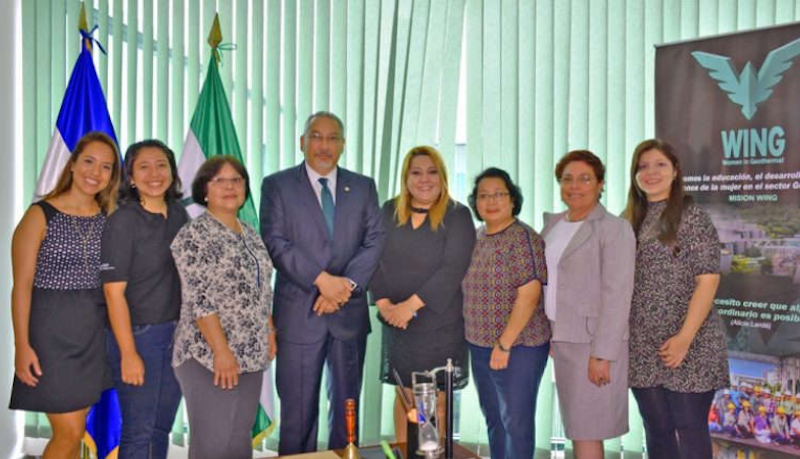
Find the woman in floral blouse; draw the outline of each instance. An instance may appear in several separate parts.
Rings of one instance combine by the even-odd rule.
[[[722,323],[712,305],[719,281],[720,247],[717,232],[708,215],[684,193],[680,165],[672,147],[658,138],[642,142],[636,149],[632,160],[631,185],[625,216],[632,224],[637,240],[635,279],[630,318],[630,364],[629,381],[644,421],[649,458],[707,458],[713,456],[706,418],[716,389],[729,386],[725,335]]]
[[[541,305],[541,290],[547,279],[543,240],[539,234],[516,218],[522,207],[522,194],[504,170],[490,167],[477,177],[469,202],[474,212],[485,224],[478,232],[470,266],[462,284],[463,289],[466,338],[470,345],[472,369],[482,411],[486,418],[491,458],[531,458],[534,451],[534,418],[539,384],[546,365],[549,349],[550,327]]]
[[[175,337],[173,365],[186,401],[191,435],[189,452],[190,458],[252,458],[251,429],[256,417],[263,373],[276,353],[275,335],[269,310],[272,299],[270,284],[272,264],[264,244],[255,230],[238,220],[237,214],[247,195],[249,181],[247,172],[239,161],[229,156],[214,156],[201,166],[192,185],[192,196],[195,202],[207,206],[206,212],[182,228],[171,245],[172,251],[181,280],[182,300],[180,319]]]

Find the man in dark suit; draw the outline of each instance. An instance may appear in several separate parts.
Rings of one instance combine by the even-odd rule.
[[[384,246],[385,234],[379,212],[376,188],[372,179],[336,166],[344,148],[343,124],[337,116],[328,112],[318,112],[308,118],[300,143],[305,159],[303,163],[265,178],[262,185],[261,214],[261,233],[277,271],[272,318],[277,329],[278,350],[276,368],[277,389],[281,404],[279,454],[284,455],[316,450],[319,397],[323,366],[327,369],[327,389],[330,406],[328,417],[330,431],[328,448],[346,447],[345,400],[350,397],[359,401],[367,335],[370,331],[366,290]]]

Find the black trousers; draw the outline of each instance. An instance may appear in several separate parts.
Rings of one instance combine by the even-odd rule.
[[[648,459],[708,459],[712,457],[711,441],[708,426],[708,415],[713,399],[715,391],[699,393],[688,393],[676,392],[660,387],[654,388],[631,388],[637,401],[644,423],[645,428]]]

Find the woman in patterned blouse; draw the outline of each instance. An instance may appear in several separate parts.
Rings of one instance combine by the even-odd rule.
[[[100,281],[100,244],[106,215],[114,209],[120,177],[120,163],[115,141],[102,132],[91,132],[79,140],[63,169],[54,190],[29,208],[16,228],[12,242],[13,287],[11,301],[15,346],[15,373],[10,408],[47,413],[53,434],[44,452],[44,457],[78,457],[89,407],[99,400],[102,390],[111,386],[111,379],[106,360],[104,336],[105,313]]]
[[[642,142],[635,150],[631,170],[631,184],[625,216],[631,223],[637,238],[635,282],[630,319],[630,366],[629,381],[644,420],[649,457],[655,458],[709,458],[712,454],[707,418],[715,390],[729,385],[725,335],[721,320],[712,306],[719,280],[720,251],[717,232],[707,214],[684,193],[680,165],[672,147],[658,138]]]
[[[181,229],[170,247],[181,279],[182,302],[180,318],[175,337],[173,365],[186,401],[191,435],[189,453],[190,458],[252,458],[251,429],[256,417],[263,373],[276,353],[275,335],[269,310],[272,299],[270,284],[272,264],[264,244],[257,232],[237,218],[238,211],[245,201],[249,183],[247,171],[238,160],[229,156],[215,156],[204,163],[198,171],[192,186],[192,196],[195,202],[207,206],[207,211]]]
[[[534,450],[534,420],[539,384],[546,365],[549,350],[550,326],[541,306],[541,290],[547,279],[543,238],[530,227],[516,218],[522,208],[522,194],[507,173],[501,169],[489,168],[477,177],[469,202],[477,217],[485,223],[479,230],[470,265],[463,283],[466,338],[470,345],[472,369],[482,411],[486,419],[491,458],[532,458]]]

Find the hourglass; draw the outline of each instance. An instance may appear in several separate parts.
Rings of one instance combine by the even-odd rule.
[[[438,458],[444,451],[446,458],[452,458],[452,411],[453,375],[456,370],[449,358],[446,366],[423,372],[412,372],[412,390],[418,419],[418,447],[416,454],[421,455],[428,459]],[[446,395],[447,441],[444,449],[440,443],[439,426],[440,421],[437,416],[437,391],[436,374],[440,371],[445,371]],[[409,457],[413,457],[413,452],[409,451]]]

